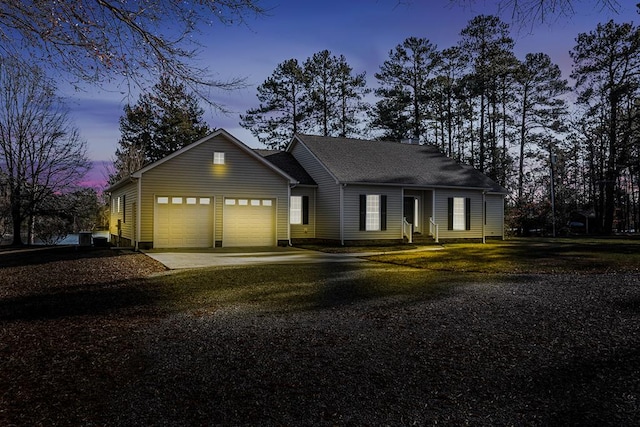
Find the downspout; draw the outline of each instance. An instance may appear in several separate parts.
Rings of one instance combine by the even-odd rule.
[[[436,207],[436,190],[435,187],[432,191],[432,203],[431,218],[432,218],[434,223],[437,224],[436,215],[435,217]]]
[[[136,216],[135,221],[136,225],[135,238],[136,239],[134,247],[135,251],[139,250],[139,245],[141,234],[141,214],[142,208],[141,187],[142,175],[138,180],[137,203]]]
[[[502,215],[501,214],[502,219],[501,223],[502,237],[503,242],[505,239],[505,226],[504,221],[505,213],[504,215],[505,210],[504,206],[505,202],[505,196],[504,193],[501,197],[502,201],[502,211],[501,209]]]
[[[287,216],[286,214],[287,222],[287,228],[288,246],[292,246],[291,235],[290,211],[291,193],[292,185],[288,185],[287,210]],[[277,220],[276,223],[277,225]],[[276,240],[277,242],[277,237]]]
[[[345,243],[344,238],[344,188],[347,184],[341,184],[340,187],[340,238],[341,244],[343,247]]]
[[[405,189],[403,186],[402,191],[401,197],[402,203],[401,224],[400,231],[400,237],[401,241],[404,241],[404,221],[405,217],[404,212],[404,201],[405,193]]]
[[[485,232],[486,220],[486,191],[482,191],[482,222],[482,244],[486,243],[486,237],[485,239],[486,230]]]

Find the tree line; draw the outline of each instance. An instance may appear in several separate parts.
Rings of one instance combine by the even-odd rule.
[[[517,59],[509,25],[495,16],[481,15],[474,18],[462,29],[455,45],[440,49],[427,38],[409,37],[390,51],[388,57],[374,75],[377,84],[374,90],[367,85],[365,73],[356,73],[343,56],[323,50],[300,62],[294,58],[283,61],[257,89],[259,105],[242,114],[240,123],[266,146],[276,149],[284,147],[296,132],[335,136],[400,140],[410,138],[438,146],[444,154],[478,169],[512,192],[508,201],[510,227],[522,233],[556,223],[559,229],[581,221],[590,232],[610,233],[614,231],[637,230],[639,225],[640,146],[638,136],[638,108],[640,104],[640,29],[630,23],[607,22],[587,33],[579,34],[570,55],[573,60],[572,86],[545,52],[534,52]],[[555,216],[550,202],[551,176],[555,179]]]

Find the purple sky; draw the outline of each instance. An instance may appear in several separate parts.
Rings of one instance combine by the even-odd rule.
[[[366,72],[369,87],[376,87],[374,74],[388,57],[389,51],[410,36],[425,37],[442,49],[458,43],[460,32],[474,16],[481,14],[498,14],[506,23],[511,23],[509,11],[499,12],[493,1],[476,0],[476,6],[452,6],[449,0],[416,0],[410,1],[384,0],[327,0],[315,2],[296,0],[264,0],[260,3],[268,10],[268,15],[254,19],[250,17],[245,25],[225,26],[216,24],[198,36],[202,47],[199,63],[210,68],[221,81],[240,76],[246,77],[249,87],[233,92],[213,94],[215,99],[233,113],[226,116],[206,108],[205,117],[210,126],[225,129],[250,146],[256,148],[261,146],[249,132],[239,126],[239,115],[249,108],[257,106],[256,89],[273,71],[277,65],[287,59],[294,58],[303,61],[318,51],[328,49],[335,55],[343,54],[356,73]],[[522,60],[526,53],[546,52],[563,70],[566,79],[570,74],[571,64],[568,52],[573,46],[577,34],[595,29],[597,23],[613,19],[619,22],[639,21],[634,0],[620,0],[619,14],[597,8],[594,1],[577,1],[576,14],[572,17],[561,17],[550,23],[512,29],[516,55]],[[93,88],[85,92],[62,91],[68,98],[72,116],[83,137],[88,143],[89,157],[96,162],[107,161],[113,158],[119,136],[118,121],[126,102],[136,103],[138,96],[135,92],[129,101],[118,88],[110,91]],[[86,184],[104,181],[105,172],[97,166],[87,178]]]

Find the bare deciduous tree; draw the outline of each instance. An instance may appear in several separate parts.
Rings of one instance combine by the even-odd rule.
[[[197,67],[193,60],[199,46],[193,34],[218,22],[224,24],[242,22],[247,14],[262,14],[263,10],[257,5],[258,0],[202,0],[195,2],[186,2],[179,0],[146,0],[142,1],[124,0],[77,0],[55,1],[29,0],[0,0],[0,55],[25,59],[47,70],[56,70],[85,82],[96,83],[118,80],[139,84],[162,74],[170,75],[194,88],[210,87],[227,89],[236,87],[242,83],[241,79],[226,81],[212,80],[206,69]]]
[[[78,131],[69,121],[66,109],[61,101],[55,94],[55,85],[45,77],[43,71],[35,66],[27,67],[14,61],[0,59],[0,174],[5,181],[5,191],[8,195],[12,224],[14,245],[22,245],[21,230],[24,222],[32,216],[38,204],[52,194],[62,192],[80,179],[87,170],[88,162],[85,151],[85,144],[79,137]]]
[[[496,13],[500,13],[504,11],[510,14],[512,18],[516,23],[529,24],[537,22],[542,23],[553,21],[558,18],[574,16],[577,8],[583,8],[587,5],[597,9],[618,12],[620,8],[620,2],[617,0],[516,0],[499,0],[495,2],[497,9]],[[479,2],[477,0],[450,0],[451,3],[471,6]]]

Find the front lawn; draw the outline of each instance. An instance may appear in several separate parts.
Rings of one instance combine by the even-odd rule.
[[[368,258],[376,261],[408,266],[435,271],[470,272],[507,274],[514,273],[540,274],[549,273],[571,273],[582,274],[589,273],[634,272],[640,271],[640,241],[628,239],[511,239],[503,241],[490,240],[485,244],[454,243],[443,245],[443,250],[388,254]]]

